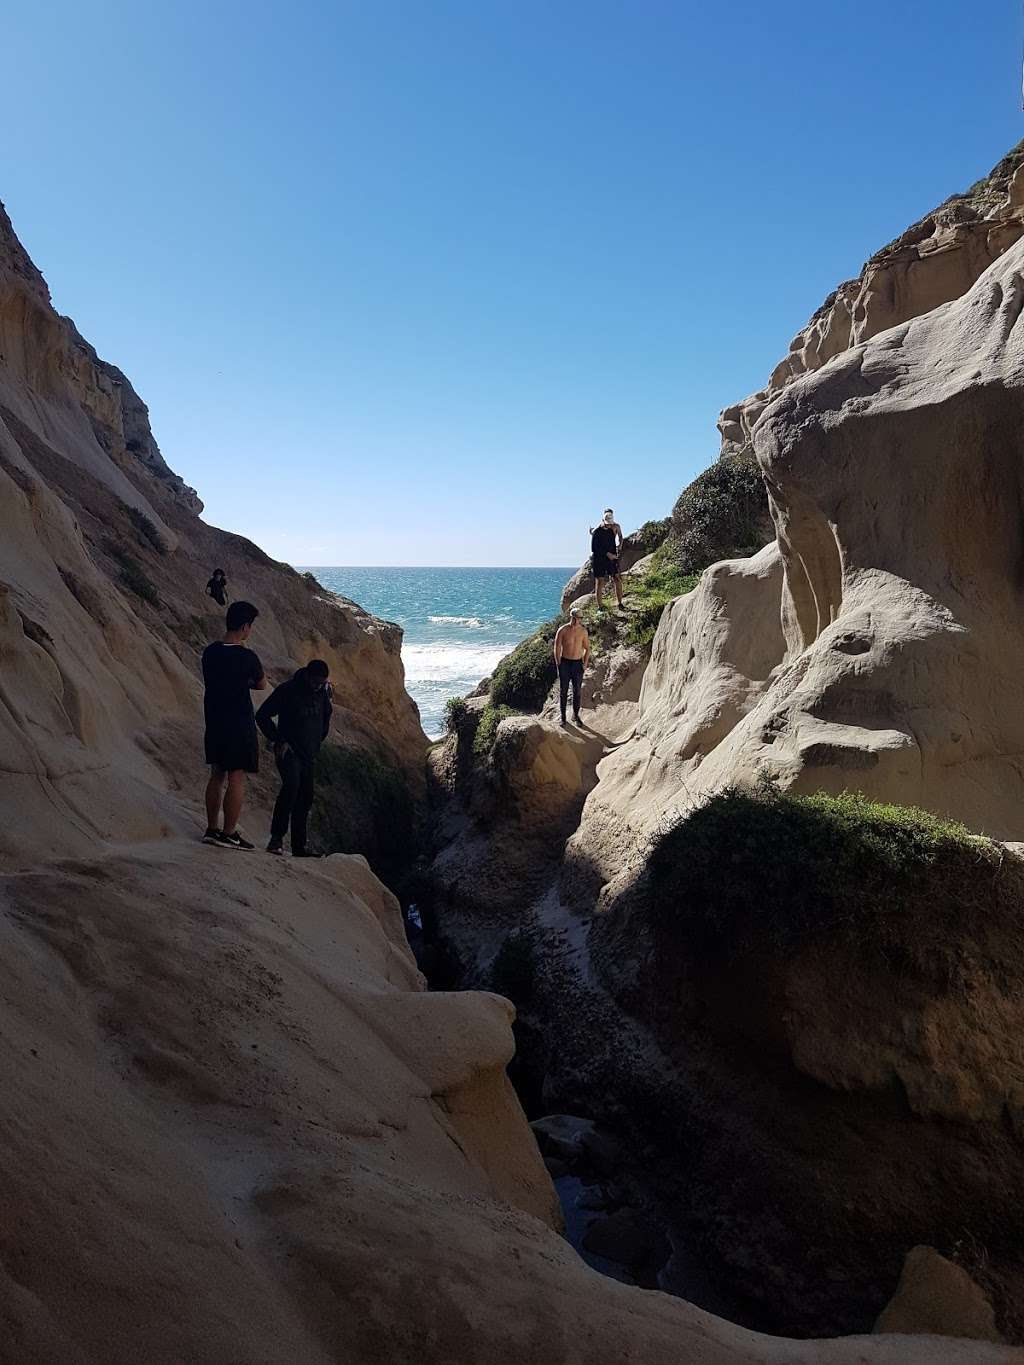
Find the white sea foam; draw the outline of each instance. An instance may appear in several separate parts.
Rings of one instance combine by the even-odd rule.
[[[461,625],[473,628],[485,628],[484,622],[476,617],[465,617],[450,615],[430,615],[427,619],[430,623],[439,624]]]
[[[515,647],[515,642],[483,647],[461,642],[449,642],[442,644],[419,644],[405,642],[402,649],[407,685],[417,682],[455,682],[461,680],[470,680],[470,687],[492,672],[498,661]]]

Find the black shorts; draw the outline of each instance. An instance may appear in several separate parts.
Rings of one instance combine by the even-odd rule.
[[[592,571],[594,579],[600,579],[617,576],[619,572],[618,561],[607,554],[600,554],[594,553],[592,557]]]
[[[250,732],[227,731],[221,732],[207,727],[205,735],[205,757],[207,764],[225,772],[240,770],[250,773],[258,772],[259,751],[256,731],[254,726]]]

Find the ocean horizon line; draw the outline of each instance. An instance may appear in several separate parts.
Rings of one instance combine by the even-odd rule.
[[[580,566],[564,565],[438,565],[415,564],[399,565],[355,564],[324,564],[295,564],[291,566],[299,571],[314,571],[318,569],[336,569],[383,570],[406,569],[461,571],[469,570],[508,571],[567,572],[574,573]]]

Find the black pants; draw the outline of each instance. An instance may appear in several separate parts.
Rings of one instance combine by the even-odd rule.
[[[566,706],[570,682],[572,687],[574,718],[578,719],[580,707],[580,696],[584,670],[582,659],[570,660],[563,658],[558,665],[560,698],[560,711],[562,720],[566,720]]]
[[[307,836],[307,820],[314,796],[314,763],[289,748],[277,758],[277,766],[282,779],[282,786],[274,807],[271,826],[271,839],[280,842],[291,824],[291,853],[305,852]]]

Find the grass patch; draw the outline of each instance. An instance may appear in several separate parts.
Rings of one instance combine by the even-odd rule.
[[[518,713],[509,706],[488,704],[481,713],[473,741],[473,756],[479,761],[488,761],[491,756],[497,735],[497,730],[502,720]]]
[[[370,751],[346,748],[332,743],[323,744],[316,760],[316,795],[311,814],[311,831],[324,852],[362,853],[380,877],[390,885],[396,885],[416,856],[415,807],[403,773]]]
[[[116,541],[109,539],[104,542],[104,550],[118,565],[120,582],[131,592],[154,607],[160,607],[160,601],[156,588],[136,559],[131,555]]]
[[[808,941],[840,937],[859,948],[879,952],[890,966],[902,964],[928,971],[939,986],[957,975],[956,927],[966,923],[972,909],[987,915],[991,908],[993,872],[1000,865],[997,847],[962,826],[915,808],[875,803],[860,794],[794,796],[780,794],[766,783],[755,793],[732,788],[715,796],[661,836],[650,854],[651,921],[659,931],[696,938],[728,957],[766,947],[782,954]]]
[[[699,580],[699,573],[684,573],[672,559],[663,544],[655,554],[654,560],[647,573],[632,580],[624,579],[625,594],[629,599],[632,610],[626,637],[628,643],[640,648],[646,648],[651,644],[665,606],[675,598],[692,590]]]

